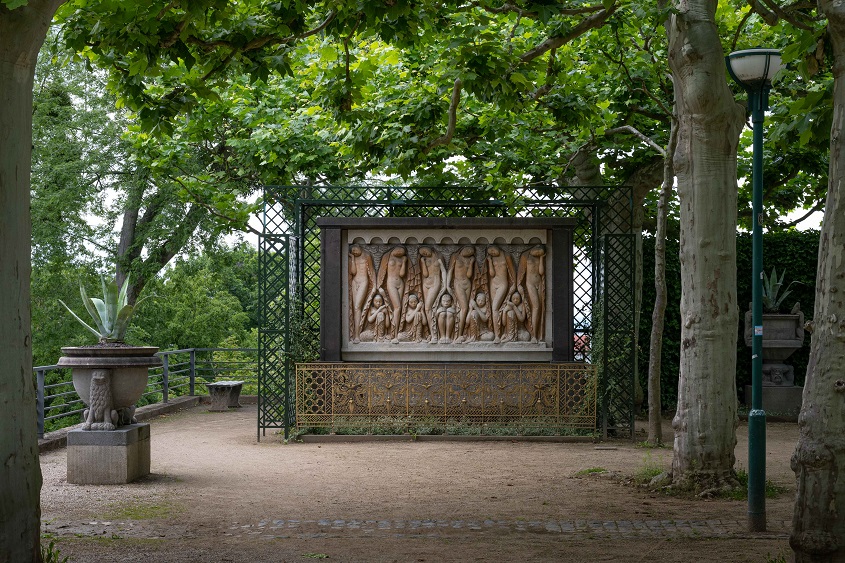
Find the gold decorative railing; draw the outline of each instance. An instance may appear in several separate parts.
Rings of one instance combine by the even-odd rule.
[[[397,433],[439,433],[454,428],[478,427],[478,433],[537,434],[539,429],[551,433],[564,433],[567,429],[594,430],[596,423],[596,398],[597,378],[595,366],[581,363],[467,364],[442,363],[432,364],[402,363],[302,363],[296,365],[296,424],[298,428],[360,429],[360,433],[368,433],[376,427],[393,429]]]

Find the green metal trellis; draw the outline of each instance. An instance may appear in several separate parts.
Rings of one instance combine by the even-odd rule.
[[[635,236],[632,230],[632,199],[629,187],[543,187],[522,189],[506,201],[489,198],[490,190],[461,188],[363,187],[296,187],[266,186],[259,265],[261,325],[259,331],[259,438],[268,428],[289,430],[294,423],[294,362],[317,360],[318,348],[312,343],[319,333],[320,287],[320,244],[317,217],[567,217],[579,220],[574,235],[574,295],[576,359],[599,364],[600,430],[605,434],[634,435],[635,366],[634,302]]]

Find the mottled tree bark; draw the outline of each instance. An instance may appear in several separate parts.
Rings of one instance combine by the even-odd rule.
[[[30,181],[32,137],[32,90],[36,60],[52,17],[60,1],[30,1],[26,6],[12,10],[0,3],[0,562],[23,562],[40,561],[40,512],[39,497],[42,484],[38,453],[34,384],[32,376],[30,297],[31,248]]]
[[[668,21],[669,60],[674,82],[678,123],[678,144],[674,159],[680,202],[680,238],[682,339],[678,404],[673,424],[675,435],[672,473],[675,486],[701,489],[736,484],[734,472],[737,413],[735,379],[738,312],[736,298],[736,248],[735,241],[737,206],[736,157],[739,134],[745,118],[744,108],[736,102],[728,86],[723,52],[715,20],[716,0],[674,0],[675,12]]]
[[[811,348],[803,395],[803,404],[799,419],[799,441],[792,458],[792,468],[797,478],[797,493],[790,544],[794,551],[796,562],[832,562],[845,561],[845,426],[845,184],[845,60],[845,4],[832,0],[820,0],[818,4],[827,17],[829,34],[834,51],[834,109],[830,149],[829,183],[819,248],[814,315],[812,323]]]

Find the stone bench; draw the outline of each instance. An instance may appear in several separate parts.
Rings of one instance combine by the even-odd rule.
[[[208,411],[225,411],[229,408],[240,408],[239,399],[244,381],[220,381],[206,384],[211,401],[211,405]]]

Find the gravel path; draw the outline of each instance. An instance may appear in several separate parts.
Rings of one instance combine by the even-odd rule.
[[[629,441],[572,444],[509,442],[389,442],[325,444],[284,444],[276,434],[257,442],[255,405],[235,411],[210,414],[203,405],[152,420],[152,475],[123,486],[79,486],[66,483],[66,449],[42,454],[42,517],[45,532],[72,561],[305,561],[327,558],[337,561],[558,561],[762,561],[785,554],[795,481],[788,462],[797,438],[797,425],[770,423],[767,442],[769,478],[789,491],[768,501],[769,533],[745,533],[745,501],[683,499],[623,484],[627,477],[649,469],[670,467],[671,449],[640,449]],[[746,426],[739,426],[738,466],[746,468]],[[587,475],[586,470],[600,468],[605,472]]]

